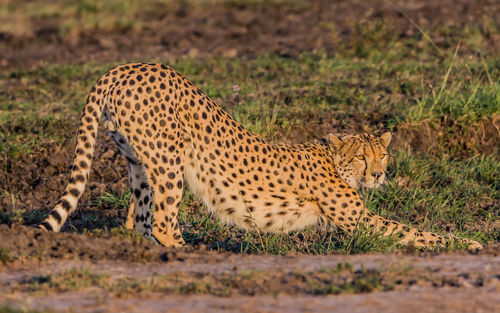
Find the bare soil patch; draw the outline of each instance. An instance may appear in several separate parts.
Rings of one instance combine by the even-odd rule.
[[[9,158],[4,160],[4,167],[0,174],[0,185],[9,186],[16,197],[15,202],[9,197],[1,197],[0,204],[4,209],[0,216],[5,221],[11,218],[5,215],[9,211],[12,215],[15,210],[48,212],[63,191],[69,177],[70,169],[74,156],[74,141],[70,139],[62,144],[49,143],[44,145],[41,151],[37,151],[22,158]],[[121,155],[108,136],[106,136],[101,128],[96,147],[96,156],[92,163],[92,177],[80,202],[82,204],[88,203],[89,199],[94,198],[107,192],[122,191],[128,188],[128,174],[126,168],[126,161]],[[92,212],[78,210],[75,216],[82,217],[82,215],[97,214],[102,220],[97,224],[77,218],[74,225],[79,229],[85,228],[92,229],[104,225],[112,219],[124,220],[126,212],[122,210],[110,208],[104,209],[101,205],[100,210]],[[40,222],[40,215],[35,213],[24,217],[24,223],[30,225]]]

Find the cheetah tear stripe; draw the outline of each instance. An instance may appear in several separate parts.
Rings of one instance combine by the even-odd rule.
[[[188,80],[166,65],[136,63],[118,66],[108,71],[96,82],[89,95],[78,132],[75,157],[69,182],[62,197],[48,217],[39,227],[58,232],[69,215],[74,211],[88,179],[100,117],[109,134],[127,160],[132,195],[126,225],[127,229],[133,227],[146,236],[151,236],[165,246],[184,246],[177,216],[184,186],[188,188],[205,203],[208,209],[223,221],[245,229],[272,232],[288,232],[319,223],[334,225],[352,234],[361,224],[386,235],[397,235],[401,243],[422,246],[444,245],[449,239],[374,215],[365,208],[355,189],[361,186],[371,188],[383,184],[387,162],[387,147],[391,137],[388,132],[379,137],[363,134],[340,137],[330,135],[321,141],[297,145],[281,145],[269,144],[247,130]],[[473,248],[481,248],[480,243],[467,240]]]

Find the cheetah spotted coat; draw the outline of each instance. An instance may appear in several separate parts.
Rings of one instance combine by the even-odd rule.
[[[48,230],[59,231],[66,219],[75,209],[89,176],[99,122],[103,116],[105,126],[121,151],[127,158],[132,198],[126,225],[154,238],[166,247],[184,245],[177,217],[183,189],[185,185],[224,221],[246,229],[270,232],[287,232],[322,222],[334,225],[351,234],[360,224],[386,235],[396,235],[401,243],[412,243],[417,246],[443,245],[450,239],[428,232],[424,232],[373,214],[365,208],[357,192],[345,182],[336,170],[331,148],[326,141],[297,145],[277,145],[269,144],[247,130],[188,80],[167,65],[137,63],[118,66],[105,73],[94,85],[87,100],[78,133],[75,158],[67,187],[59,202],[40,227]],[[154,206],[152,225],[150,209],[152,202]],[[481,247],[477,242],[468,241],[475,247]],[[382,142],[379,137],[371,137],[376,141]]]

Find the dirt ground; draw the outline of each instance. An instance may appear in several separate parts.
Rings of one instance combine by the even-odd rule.
[[[249,312],[311,312],[334,311],[361,312],[420,312],[424,306],[426,312],[500,312],[500,247],[496,246],[477,253],[464,252],[440,255],[413,253],[350,256],[340,255],[316,256],[294,255],[286,256],[246,255],[208,250],[203,246],[172,250],[154,246],[141,240],[120,239],[115,236],[97,236],[64,232],[57,234],[42,232],[29,226],[40,220],[37,210],[48,211],[57,200],[67,179],[73,156],[74,144],[69,140],[63,145],[44,145],[43,150],[22,158],[3,160],[0,184],[11,184],[18,195],[15,207],[32,213],[24,217],[24,226],[12,226],[5,215],[0,215],[0,247],[8,250],[9,254],[0,257],[0,303],[23,309],[31,309],[79,312],[215,312],[223,310]],[[19,37],[0,33],[0,68],[17,66],[38,67],[41,61],[51,63],[120,62],[140,59],[165,60],[186,57],[205,57],[211,55],[230,57],[253,57],[264,51],[292,58],[301,52],[322,48],[332,54],[341,42],[348,42],[353,31],[353,20],[389,21],[401,36],[414,36],[419,32],[406,17],[385,1],[312,1],[305,7],[257,7],[241,4],[202,8],[180,3],[170,10],[145,13],[136,18],[146,22],[146,28],[94,33],[89,31],[71,35],[61,35],[57,30],[58,19],[49,17],[42,22],[34,21],[33,32]],[[396,6],[423,28],[433,28],[445,23],[459,27],[465,23],[480,22],[482,17],[500,15],[499,6],[492,0],[426,1],[399,1]],[[33,288],[32,277],[62,273],[71,269],[84,269],[97,274],[106,274],[107,282],[126,279],[149,282],[158,276],[175,278],[170,289],[126,289],[116,292],[101,285],[91,285],[62,292]],[[111,143],[100,136],[91,178],[81,204],[102,193],[127,188],[126,163]],[[498,153],[498,115],[484,120],[477,133],[468,134],[467,138],[483,138],[479,152]],[[99,229],[101,224],[86,220],[85,216],[91,213],[102,219],[124,220],[125,211],[108,209],[105,214],[82,208],[71,218],[75,229]],[[400,129],[395,143],[416,150],[426,136],[416,136],[414,131]],[[313,138],[311,133],[297,128],[282,138],[286,141],[297,142]],[[232,286],[229,291],[199,290],[194,283],[208,277],[212,279],[211,286]],[[326,133],[333,125],[319,121],[317,125],[309,125],[308,130],[315,129],[315,133]],[[492,35],[490,50],[498,52],[500,40]],[[3,196],[0,200],[1,207],[13,208],[12,200]],[[378,282],[356,289],[360,281],[370,281],[374,276]],[[338,272],[339,264],[350,264],[348,270]],[[259,273],[254,280],[244,276],[249,272]],[[333,291],[324,286],[338,286]],[[328,25],[334,25],[336,36]],[[466,144],[458,139],[456,144]],[[337,281],[336,274],[344,281]],[[308,273],[309,280],[302,274]]]

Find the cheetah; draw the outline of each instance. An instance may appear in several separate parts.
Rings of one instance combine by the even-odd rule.
[[[353,233],[361,224],[387,236],[396,235],[400,243],[426,247],[445,245],[451,238],[427,232],[375,215],[366,209],[356,189],[360,187],[374,188],[383,183],[388,159],[387,147],[391,139],[390,132],[378,137],[366,134],[355,135],[342,138],[332,135],[314,142],[296,145],[270,144],[248,131],[192,83],[169,66],[162,64],[133,63],[113,67],[97,81],[91,90],[85,106],[78,131],[75,155],[68,184],[62,196],[48,216],[39,226],[43,229],[58,232],[68,217],[75,209],[88,181],[99,122],[101,117],[109,134],[127,160],[132,200],[127,215],[126,228],[134,228],[165,246],[181,246],[185,244],[179,228],[178,209],[185,185],[206,204],[207,208],[225,222],[245,229],[269,232],[287,232],[302,229],[307,226],[320,223],[333,225],[348,233]],[[464,239],[473,248],[482,248],[478,242]]]

